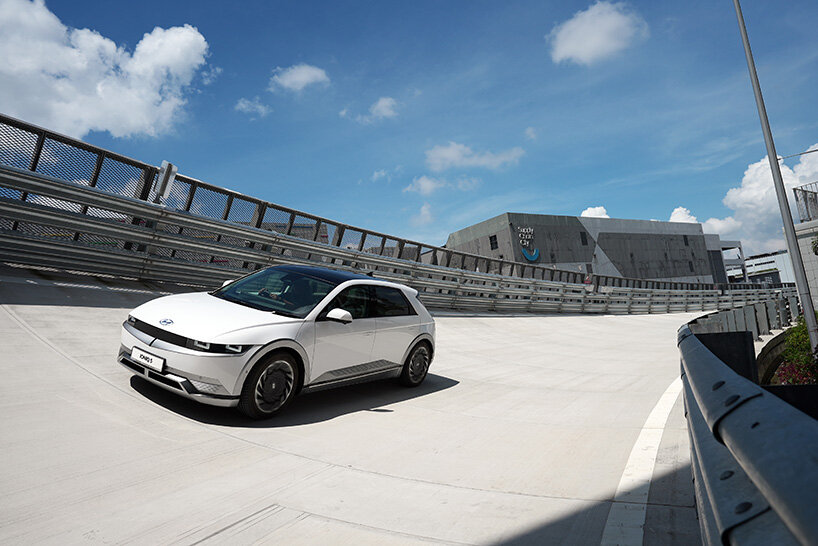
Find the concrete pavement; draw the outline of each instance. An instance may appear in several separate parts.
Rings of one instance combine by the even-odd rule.
[[[280,418],[252,423],[233,411],[195,405],[133,377],[115,362],[120,324],[131,308],[165,290],[183,290],[118,280],[4,268],[0,272],[0,438],[0,543],[156,543],[403,544],[551,544],[599,544],[610,515],[611,502],[647,417],[680,371],[675,330],[696,314],[617,316],[502,316],[437,313],[438,349],[428,380],[418,389],[405,389],[392,382],[372,383],[300,397]],[[647,497],[643,538],[644,544],[688,544],[699,540],[692,497],[685,421],[677,398],[664,428]]]

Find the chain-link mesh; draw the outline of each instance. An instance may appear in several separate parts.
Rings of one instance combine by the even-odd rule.
[[[37,165],[36,172],[64,180],[82,183],[88,185],[93,174],[97,159],[97,155],[86,150],[50,139],[46,139]]]
[[[818,182],[814,182],[793,189],[798,210],[801,223],[818,219]]]
[[[26,131],[0,122],[0,162],[7,165],[20,169],[29,169],[34,155],[38,137],[36,133]]]
[[[346,229],[343,234],[342,238],[339,245],[342,248],[347,249],[358,250],[359,244],[362,237],[362,232],[350,229]]]
[[[221,219],[224,213],[227,201],[227,194],[218,192],[202,187],[198,187],[194,195],[194,198],[190,208],[190,213],[217,219]]]
[[[253,227],[253,222],[256,218],[255,214],[257,207],[256,203],[240,198],[235,198],[232,202],[227,220],[231,222]]]
[[[364,245],[363,250],[365,252],[373,254],[381,254],[381,246],[383,243],[383,237],[371,235],[367,235]]]
[[[138,192],[141,187],[141,182],[144,176],[143,169],[106,157],[103,162],[97,181],[96,187],[101,190],[120,195],[131,197],[138,197]]]
[[[290,212],[273,207],[268,207],[265,212],[261,228],[270,231],[275,231],[279,233],[285,233],[291,214]]]
[[[406,243],[404,247],[402,255],[402,259],[413,261],[418,261],[420,256],[420,246]]]
[[[304,239],[312,240],[315,235],[315,220],[307,217],[297,215],[291,229],[290,235]]]

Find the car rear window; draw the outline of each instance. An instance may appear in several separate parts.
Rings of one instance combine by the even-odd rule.
[[[372,312],[373,316],[400,316],[417,314],[407,300],[403,292],[397,289],[383,286],[372,286],[374,294]]]

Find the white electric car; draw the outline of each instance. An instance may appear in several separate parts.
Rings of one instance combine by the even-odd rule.
[[[412,288],[358,274],[307,266],[285,265],[263,269],[229,283],[214,291],[164,296],[133,309],[122,329],[119,363],[151,382],[181,396],[210,405],[236,407],[252,418],[269,418],[288,405],[296,394],[393,376],[409,388],[419,385],[426,377],[435,349],[435,323]]]

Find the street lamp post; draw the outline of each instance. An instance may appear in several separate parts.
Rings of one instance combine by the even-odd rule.
[[[818,354],[818,327],[800,250],[798,245],[790,209],[770,128],[753,58],[739,0],[733,0],[743,43],[750,76],[766,146],[774,184],[782,217],[788,250],[793,264],[796,286],[803,309],[813,355]]]

